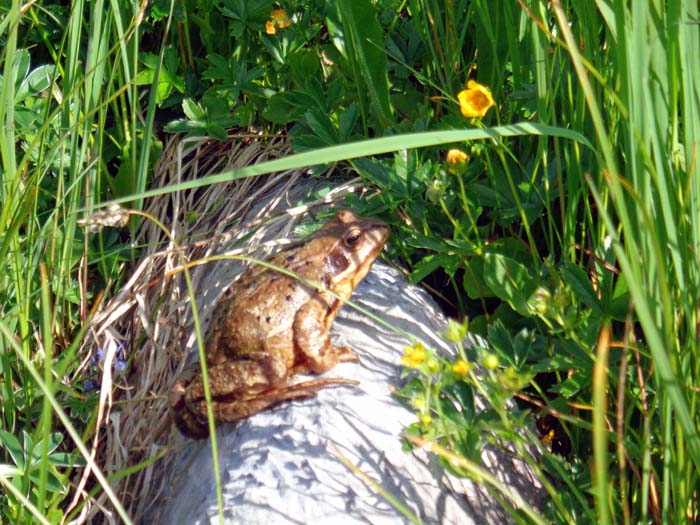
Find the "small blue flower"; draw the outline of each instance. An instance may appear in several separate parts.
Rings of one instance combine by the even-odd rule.
[[[126,346],[124,342],[119,343],[119,344],[115,354],[116,359],[112,366],[112,372],[122,372],[127,369]],[[96,368],[101,366],[105,358],[105,349],[101,348],[97,348],[94,355],[91,358],[91,363],[92,367]]]
[[[94,367],[98,366],[99,363],[104,360],[105,350],[102,348],[98,348],[95,353],[91,358],[91,365]]]
[[[125,360],[121,359],[118,358],[114,364],[113,367],[115,371],[122,372],[126,369],[127,365],[127,363]]]

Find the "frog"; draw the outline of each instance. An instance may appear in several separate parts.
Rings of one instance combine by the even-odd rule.
[[[390,228],[380,220],[356,215],[352,210],[342,209],[312,235],[278,252],[262,264],[256,264],[246,271],[225,290],[215,305],[204,342],[207,373],[215,421],[234,423],[286,401],[315,396],[319,390],[333,386],[358,384],[355,380],[343,378],[316,378],[294,382],[296,375],[321,375],[342,362],[360,360],[348,346],[335,346],[330,339],[330,329],[340,309],[371,268],[388,238]],[[169,392],[169,402],[172,418],[180,432],[190,438],[201,439],[209,436],[203,377],[199,365],[195,364],[185,369]]]

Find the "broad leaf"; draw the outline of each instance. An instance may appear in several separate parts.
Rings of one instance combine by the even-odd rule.
[[[486,283],[496,296],[505,301],[516,311],[524,316],[529,316],[528,300],[536,288],[537,283],[524,266],[513,259],[499,254],[486,254],[484,261],[484,279]]]

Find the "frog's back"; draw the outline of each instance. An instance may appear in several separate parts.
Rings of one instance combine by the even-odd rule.
[[[296,279],[271,269],[258,266],[247,272],[224,293],[217,304],[210,325],[206,347],[210,363],[215,364],[234,357],[243,357],[265,351],[266,341],[285,333],[289,334],[291,343],[292,327],[296,313],[309,299],[312,290]],[[277,261],[271,260],[272,265]]]

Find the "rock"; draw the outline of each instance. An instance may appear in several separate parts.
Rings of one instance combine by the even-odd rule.
[[[403,524],[411,521],[341,462],[342,456],[428,524],[510,523],[510,517],[487,491],[473,482],[446,474],[435,457],[422,451],[402,452],[401,432],[416,419],[414,413],[390,392],[400,384],[400,359],[409,340],[347,305],[340,312],[332,332],[337,344],[349,344],[361,359],[361,363],[342,363],[325,375],[357,379],[360,385],[336,387],[321,391],[317,397],[285,403],[235,425],[219,425],[217,432],[223,493],[225,523],[241,525],[266,524]],[[437,334],[444,330],[445,320],[427,294],[419,288],[408,284],[396,270],[378,262],[350,299],[383,320],[444,353],[453,351]],[[149,523],[190,524],[217,523],[217,507],[210,441],[193,441],[181,437],[182,449],[171,473],[169,488],[152,511]],[[486,450],[481,454],[488,469],[532,505],[541,498],[541,486],[532,472],[521,463],[500,452]]]

